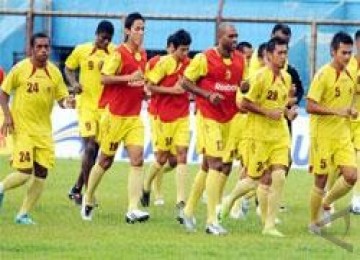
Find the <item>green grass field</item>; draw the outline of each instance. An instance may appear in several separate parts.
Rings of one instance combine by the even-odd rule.
[[[33,226],[20,226],[13,223],[14,217],[21,203],[25,190],[25,186],[7,193],[0,214],[0,259],[263,259],[360,259],[360,216],[351,216],[351,225],[350,232],[344,239],[354,245],[354,253],[349,253],[319,237],[309,234],[307,228],[309,211],[308,202],[312,177],[303,171],[292,171],[287,181],[285,195],[289,211],[279,215],[283,222],[279,229],[286,234],[286,238],[279,239],[262,236],[259,220],[255,214],[253,204],[249,215],[246,220],[226,220],[224,224],[231,233],[224,237],[214,237],[204,233],[205,205],[200,202],[197,213],[198,233],[188,235],[175,220],[175,188],[174,177],[171,172],[164,177],[164,188],[166,203],[163,207],[150,207],[151,218],[147,223],[131,225],[125,223],[124,219],[127,203],[127,164],[117,162],[103,180],[97,194],[100,207],[96,210],[93,222],[89,223],[81,220],[78,207],[68,200],[67,193],[76,178],[80,162],[71,160],[58,160],[55,168],[50,174],[44,194],[32,215],[37,224]],[[341,219],[330,228],[329,232],[342,238],[345,225]],[[11,171],[5,158],[0,158],[0,179]],[[234,172],[226,187],[227,192],[234,186],[236,176]],[[196,171],[197,166],[190,166],[189,187]],[[346,206],[349,198],[338,203],[337,207],[340,209]]]

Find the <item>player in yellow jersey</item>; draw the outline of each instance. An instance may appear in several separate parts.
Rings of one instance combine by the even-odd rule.
[[[248,138],[246,162],[247,170],[247,176],[239,181],[236,186],[230,194],[223,202],[220,217],[223,218],[227,216],[235,200],[257,187],[260,182],[258,195],[264,227],[263,231],[263,235],[284,236],[280,232],[275,229],[275,220],[284,184],[286,171],[288,166],[290,142],[289,134],[286,123],[285,117],[294,118],[296,111],[287,107],[289,101],[291,86],[291,79],[289,74],[283,70],[287,57],[287,42],[279,38],[275,37],[267,43],[268,65],[262,69],[253,77],[250,78],[250,90],[244,97],[242,101],[241,106],[248,111],[247,127],[245,135]]]
[[[163,178],[164,174],[171,171],[176,167],[177,163],[176,156],[171,154],[166,164],[163,166],[161,171],[157,174],[152,182],[152,189],[154,193],[154,206],[162,206],[165,202],[162,190],[162,186]],[[151,139],[153,152],[156,159],[157,153],[156,142],[157,138],[157,134],[155,130],[155,122],[156,118],[155,111],[156,107],[157,97],[156,93],[152,93],[147,87],[147,90],[150,94],[150,98],[148,104],[148,116],[150,121],[151,131]],[[150,59],[147,64],[146,68],[145,77],[146,79],[146,74],[154,67],[161,57],[162,56],[158,55]],[[167,54],[171,54],[174,50],[173,39],[173,35],[169,35],[167,39],[167,43],[166,50]],[[150,179],[148,174],[145,178],[144,185],[150,185],[149,181]],[[152,166],[149,167],[152,168]]]
[[[355,82],[347,68],[348,63],[351,57],[353,44],[351,36],[344,32],[338,32],[333,37],[330,45],[332,58],[331,62],[323,66],[316,74],[311,84],[307,97],[307,111],[310,115],[310,155],[309,162],[315,178],[314,184],[311,191],[310,208],[310,231],[317,232],[320,218],[319,214],[322,210],[324,218],[328,218],[330,214],[330,205],[337,200],[349,192],[353,187],[357,179],[357,173],[354,146],[351,139],[350,117],[357,117],[357,112],[354,106]],[[337,168],[339,169],[341,175],[332,186],[325,194],[325,187],[330,175],[334,175]]]
[[[28,213],[33,208],[43,191],[44,183],[48,173],[48,169],[52,168],[54,164],[54,144],[52,136],[51,118],[51,113],[55,100],[63,108],[75,107],[75,100],[69,96],[68,91],[61,74],[57,67],[48,60],[50,47],[50,40],[48,36],[42,33],[38,33],[33,35],[30,42],[31,52],[31,57],[23,60],[14,66],[1,86],[0,99],[0,104],[4,113],[5,119],[0,131],[4,136],[13,132],[14,146],[12,157],[12,166],[17,170],[4,178],[0,183],[0,207],[3,200],[4,194],[10,190],[30,182],[21,208],[15,220],[19,224],[35,224]],[[11,110],[8,105],[10,96],[13,96]]]
[[[143,194],[141,201],[144,206],[149,206],[150,194],[150,184],[155,177],[161,172],[166,162],[170,159],[172,155],[176,155],[177,162],[176,173],[176,183],[177,189],[176,208],[179,210],[177,218],[181,224],[183,220],[183,208],[185,205],[185,196],[187,169],[187,152],[190,140],[189,117],[189,94],[185,92],[180,83],[183,73],[190,61],[188,54],[191,42],[191,35],[186,31],[182,29],[177,31],[173,35],[173,40],[174,52],[163,57],[160,60],[147,75],[150,90],[157,95],[155,109],[155,130],[157,133],[156,147],[157,151],[156,162],[152,166],[146,179],[145,180]]]
[[[89,173],[96,160],[99,148],[98,139],[101,111],[98,107],[99,98],[102,92],[101,75],[101,70],[105,60],[113,53],[115,46],[111,42],[114,32],[113,24],[109,21],[103,20],[98,25],[95,34],[95,41],[77,45],[65,62],[65,74],[74,91],[78,94],[77,105],[80,134],[83,140],[83,152],[81,170],[76,183],[71,189],[69,193],[69,198],[74,200],[76,204],[81,204],[82,197],[81,192],[83,185],[87,186]],[[79,70],[79,82],[76,78],[76,70]]]
[[[360,111],[360,29],[355,33],[354,37],[356,52],[352,57],[349,62],[348,67],[349,72],[352,73],[352,76],[356,83],[355,102],[355,107],[357,111]],[[360,118],[359,116],[351,120],[351,126],[352,140],[355,148],[356,154],[356,159],[358,171],[360,168]],[[357,181],[354,189],[353,196],[351,204],[352,204],[352,210],[354,214],[360,214],[360,181]]]

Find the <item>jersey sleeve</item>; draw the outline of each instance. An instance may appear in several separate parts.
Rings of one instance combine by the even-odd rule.
[[[122,65],[121,56],[119,53],[114,53],[107,59],[106,59],[103,67],[101,71],[102,74],[105,75],[109,76],[114,75],[120,70]]]
[[[16,67],[14,67],[7,76],[1,85],[1,90],[7,94],[10,95],[13,90],[17,88],[17,84]]]
[[[167,57],[164,57],[163,59],[156,63],[154,67],[148,72],[147,77],[150,82],[154,84],[158,84],[166,75],[168,75],[171,69],[171,59],[168,55]]]
[[[57,81],[55,95],[55,100],[59,101],[60,100],[68,96],[69,94],[67,87],[61,74],[60,71],[57,71]]]
[[[312,100],[319,103],[322,97],[326,86],[326,82],[325,77],[326,77],[322,71],[319,71],[315,76],[310,86],[308,93],[307,98]]]
[[[199,53],[192,59],[190,63],[185,70],[184,75],[186,78],[193,82],[195,82],[207,74],[207,62],[205,54],[201,53]]]
[[[262,72],[259,71],[258,73],[249,78],[249,81],[250,87],[248,92],[244,97],[248,100],[255,103],[256,102],[260,99],[262,91],[263,86],[262,85]]]
[[[78,47],[76,47],[68,57],[66,60],[65,65],[68,68],[72,70],[78,69],[80,65],[81,53],[81,49],[78,45]]]

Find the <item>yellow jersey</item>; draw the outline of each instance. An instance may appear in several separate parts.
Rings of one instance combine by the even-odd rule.
[[[61,74],[58,68],[53,63],[47,62],[46,68],[35,68],[29,58],[27,58],[15,65],[11,70],[5,79],[1,87],[2,91],[9,95],[13,95],[13,99],[11,105],[11,112],[13,117],[15,130],[15,134],[25,134],[35,136],[47,136],[52,135],[51,114],[54,104],[54,100],[58,101],[68,96],[68,91]]]
[[[89,43],[80,44],[75,48],[67,59],[65,63],[66,67],[72,70],[80,69],[79,82],[83,86],[83,91],[77,99],[77,106],[82,109],[84,108],[93,110],[98,108],[98,102],[103,89],[101,82],[101,70],[106,59],[113,53],[115,49],[115,45],[110,43],[108,46],[107,50],[98,49],[93,43],[89,42]]]
[[[355,86],[355,82],[352,77],[350,72],[346,69],[339,72],[330,64],[326,64],[315,75],[308,92],[307,98],[312,100],[325,107],[333,109],[340,109],[349,108],[352,104],[354,96]],[[310,133],[311,137],[316,138],[338,139],[347,138],[350,136],[350,119],[333,115],[321,116],[323,115],[310,114]]]
[[[355,107],[358,112],[360,112],[360,65],[358,61],[355,56],[352,56],[347,67],[347,68],[350,73],[356,84],[356,89],[354,103],[355,101]],[[359,116],[355,119],[353,119],[351,118],[352,121],[360,121],[360,116]]]
[[[248,93],[243,97],[265,109],[279,109],[283,110],[285,109],[289,99],[289,92],[291,88],[291,77],[285,70],[281,70],[279,75],[275,76],[272,70],[267,66],[257,71],[257,73],[250,78],[250,88]],[[256,140],[268,141],[289,140],[289,133],[285,117],[283,117],[279,120],[273,120],[261,115],[255,113],[249,112],[248,115],[247,127],[245,135],[246,138],[250,138]]]

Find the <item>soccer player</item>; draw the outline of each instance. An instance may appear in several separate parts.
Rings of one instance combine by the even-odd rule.
[[[81,204],[82,198],[81,192],[83,185],[87,186],[89,173],[95,163],[99,148],[98,141],[100,119],[102,111],[98,109],[99,99],[102,91],[101,76],[101,72],[105,59],[108,58],[115,48],[111,43],[114,32],[113,24],[109,21],[103,20],[98,25],[95,34],[95,41],[78,45],[72,52],[66,61],[65,74],[74,91],[78,96],[77,108],[79,121],[80,135],[83,139],[84,149],[82,160],[81,170],[76,183],[69,192],[69,198],[74,200],[77,204]],[[80,69],[79,82],[76,78],[76,70]]]
[[[252,56],[254,51],[252,46],[251,43],[244,41],[240,42],[239,42],[236,49],[243,54],[246,60],[247,66],[249,66],[250,62]]]
[[[360,111],[360,65],[359,67],[360,61],[360,29],[355,34],[354,40],[355,40],[356,53],[352,57],[349,62],[348,66],[348,70],[352,73],[352,76],[356,83],[355,102],[356,111]],[[356,159],[358,172],[360,168],[360,117],[355,117],[357,118],[351,120],[351,126],[352,138],[354,145],[356,153]],[[352,202],[352,211],[356,214],[360,214],[360,181],[357,181],[354,187]]]
[[[177,165],[176,156],[172,154],[169,154],[169,158],[166,164],[162,168],[162,169],[154,178],[152,182],[152,187],[154,194],[155,199],[154,201],[154,205],[161,206],[165,203],[161,188],[164,174],[168,172],[173,170]],[[152,146],[154,153],[156,159],[157,153],[156,144],[157,137],[155,129],[156,102],[157,96],[160,96],[155,92],[152,93],[149,89],[150,97],[148,104],[148,115],[150,120],[151,130],[151,136]],[[149,70],[150,72],[159,61],[161,56],[160,55],[156,55],[148,61],[145,76]],[[173,39],[173,35],[170,35],[167,39],[167,45],[166,50],[167,54],[171,54],[174,50]],[[145,186],[150,185],[148,176],[145,177]]]
[[[40,33],[32,35],[30,43],[31,51],[31,56],[16,64],[11,70],[2,85],[0,95],[0,102],[4,115],[5,119],[0,132],[5,136],[10,133],[13,133],[14,145],[12,157],[12,166],[17,170],[4,178],[0,183],[0,207],[5,193],[30,181],[22,206],[16,217],[15,222],[19,224],[35,224],[29,213],[36,203],[43,191],[44,183],[48,173],[48,169],[52,168],[54,164],[54,142],[52,137],[51,120],[51,113],[55,99],[62,108],[73,108],[75,105],[74,99],[68,95],[68,91],[61,74],[57,67],[48,60],[49,56],[50,40],[46,34]],[[8,105],[11,94],[13,98],[10,110]]]
[[[162,57],[152,70],[147,74],[148,86],[151,91],[156,94],[155,116],[156,116],[155,124],[156,140],[156,161],[151,167],[149,174],[146,178],[141,203],[145,206],[149,206],[151,181],[157,176],[165,164],[169,159],[171,154],[175,154],[177,159],[176,176],[177,192],[176,207],[179,211],[177,219],[182,222],[182,211],[185,204],[185,190],[187,171],[186,165],[187,161],[187,152],[190,140],[189,119],[189,104],[190,106],[189,96],[180,85],[180,80],[186,67],[189,63],[188,55],[191,42],[191,36],[187,31],[180,29],[172,35],[174,49],[173,53]]]
[[[320,210],[323,210],[324,217],[328,217],[330,213],[330,206],[333,202],[347,194],[353,187],[356,182],[357,178],[356,160],[354,150],[354,146],[351,140],[351,136],[350,117],[357,117],[357,112],[354,107],[355,82],[347,68],[352,53],[353,41],[350,35],[344,32],[338,32],[333,37],[330,44],[332,60],[321,68],[316,74],[311,84],[307,97],[307,111],[310,115],[310,161],[312,172],[315,178],[311,192],[310,207],[310,231],[314,231],[318,228],[319,214]],[[334,184],[325,194],[324,190],[327,182],[335,172],[336,167],[340,170],[340,177],[336,180]]]
[[[83,220],[91,221],[94,207],[94,196],[96,189],[105,173],[112,165],[119,143],[123,142],[129,156],[130,162],[130,171],[128,177],[128,211],[125,217],[126,223],[134,223],[148,220],[149,214],[138,209],[138,204],[141,195],[143,182],[143,159],[144,127],[140,117],[141,107],[144,96],[144,72],[147,60],[146,52],[142,47],[144,35],[145,21],[141,14],[137,13],[130,13],[125,20],[125,42],[118,47],[115,54],[105,62],[102,72],[102,81],[105,85],[99,102],[100,106],[107,105],[107,111],[102,119],[100,129],[101,140],[100,145],[100,154],[96,163],[91,170],[89,178],[88,187],[83,202],[81,213]]]
[[[268,62],[266,67],[258,71],[257,74],[250,78],[250,90],[244,97],[242,101],[241,106],[248,111],[246,139],[248,137],[247,158],[247,176],[239,181],[228,197],[223,202],[220,214],[221,219],[227,216],[235,200],[257,187],[259,182],[258,195],[262,219],[264,226],[263,235],[282,236],[284,235],[275,228],[275,220],[285,180],[285,174],[288,166],[290,141],[289,132],[287,128],[285,117],[294,118],[296,110],[287,108],[291,87],[291,80],[290,76],[283,68],[286,62],[288,49],[287,42],[279,38],[275,37],[268,42],[267,47]]]
[[[221,184],[221,179],[223,164],[223,158],[229,151],[231,143],[229,139],[230,128],[231,122],[238,110],[236,106],[236,92],[240,85],[245,67],[245,59],[239,52],[235,51],[238,34],[233,25],[224,23],[219,26],[218,37],[218,44],[213,48],[207,50],[195,56],[185,71],[184,78],[183,87],[196,95],[198,109],[200,110],[202,118],[203,132],[199,133],[204,139],[205,154],[209,168],[208,173],[202,179],[206,178],[207,210],[206,232],[215,235],[223,235],[228,232],[218,223],[216,213],[216,205],[220,202]],[[188,216],[185,210],[184,219],[185,228],[189,231],[195,231],[194,216]]]

